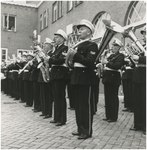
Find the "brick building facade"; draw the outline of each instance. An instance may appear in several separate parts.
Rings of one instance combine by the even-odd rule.
[[[133,23],[132,21],[130,22],[130,16],[133,16],[133,14],[139,6],[142,11],[140,12],[139,20],[135,20],[134,22],[143,21],[143,24],[141,23],[139,27],[143,26],[146,16],[146,11],[145,2],[135,1],[45,1],[41,2],[29,1],[21,4],[17,4],[12,2],[1,2],[1,46],[2,50],[6,49],[6,54],[3,50],[2,53],[7,55],[1,59],[6,59],[13,54],[17,55],[19,51],[24,50],[31,50],[30,46],[33,45],[32,40],[33,31],[36,30],[39,35],[41,35],[41,42],[43,42],[47,36],[53,40],[54,33],[60,28],[69,33],[71,32],[73,26],[80,22],[81,19],[86,19],[93,22],[92,23],[96,26],[100,21],[102,15],[105,14],[114,21],[123,26]],[[15,29],[10,30],[6,27],[6,23],[7,19],[12,16],[15,20]],[[101,30],[100,24],[98,30]],[[99,36],[99,31],[96,36]],[[136,9],[135,11],[134,9],[133,7],[136,7]]]

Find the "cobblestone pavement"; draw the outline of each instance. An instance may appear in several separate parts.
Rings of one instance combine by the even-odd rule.
[[[104,95],[101,93],[99,97],[98,110],[94,117],[93,130],[93,137],[85,140],[78,140],[77,137],[72,135],[71,133],[76,130],[75,114],[73,110],[67,109],[67,121],[66,125],[60,127],[56,127],[56,126],[48,122],[53,118],[45,119],[39,116],[42,113],[35,113],[32,111],[32,107],[27,108],[23,106],[25,104],[13,99],[2,93],[1,96],[1,149],[146,149],[146,136],[140,131],[131,131],[130,128],[133,124],[133,113],[125,112],[122,111],[123,107],[123,98],[124,97],[120,96],[119,118],[117,122],[113,123],[109,123],[102,120],[105,116],[104,103]]]

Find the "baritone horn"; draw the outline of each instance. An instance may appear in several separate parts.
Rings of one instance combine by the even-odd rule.
[[[134,33],[132,29],[133,28],[129,28],[129,29],[123,31],[125,32],[122,33],[124,37],[128,37],[129,38],[133,41],[132,46],[133,51],[131,51],[135,54],[134,55],[138,54],[136,55],[140,56],[141,54],[145,54],[146,52],[145,48],[144,48],[140,42],[141,38],[140,40],[138,39],[137,38]]]

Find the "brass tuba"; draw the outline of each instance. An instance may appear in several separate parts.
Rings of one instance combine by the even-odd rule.
[[[96,59],[96,63],[98,63],[100,57],[103,52],[110,41],[116,33],[122,33],[124,31],[122,27],[118,24],[111,20],[104,20],[106,19],[102,20],[106,27],[106,30],[103,37],[102,38],[102,39],[98,48],[99,50],[98,55]]]

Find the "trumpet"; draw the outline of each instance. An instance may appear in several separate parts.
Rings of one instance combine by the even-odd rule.
[[[19,69],[21,70],[17,73],[19,74],[23,72],[30,64],[30,63],[37,58],[34,57],[33,59],[27,62],[27,64],[22,68],[24,69]]]

